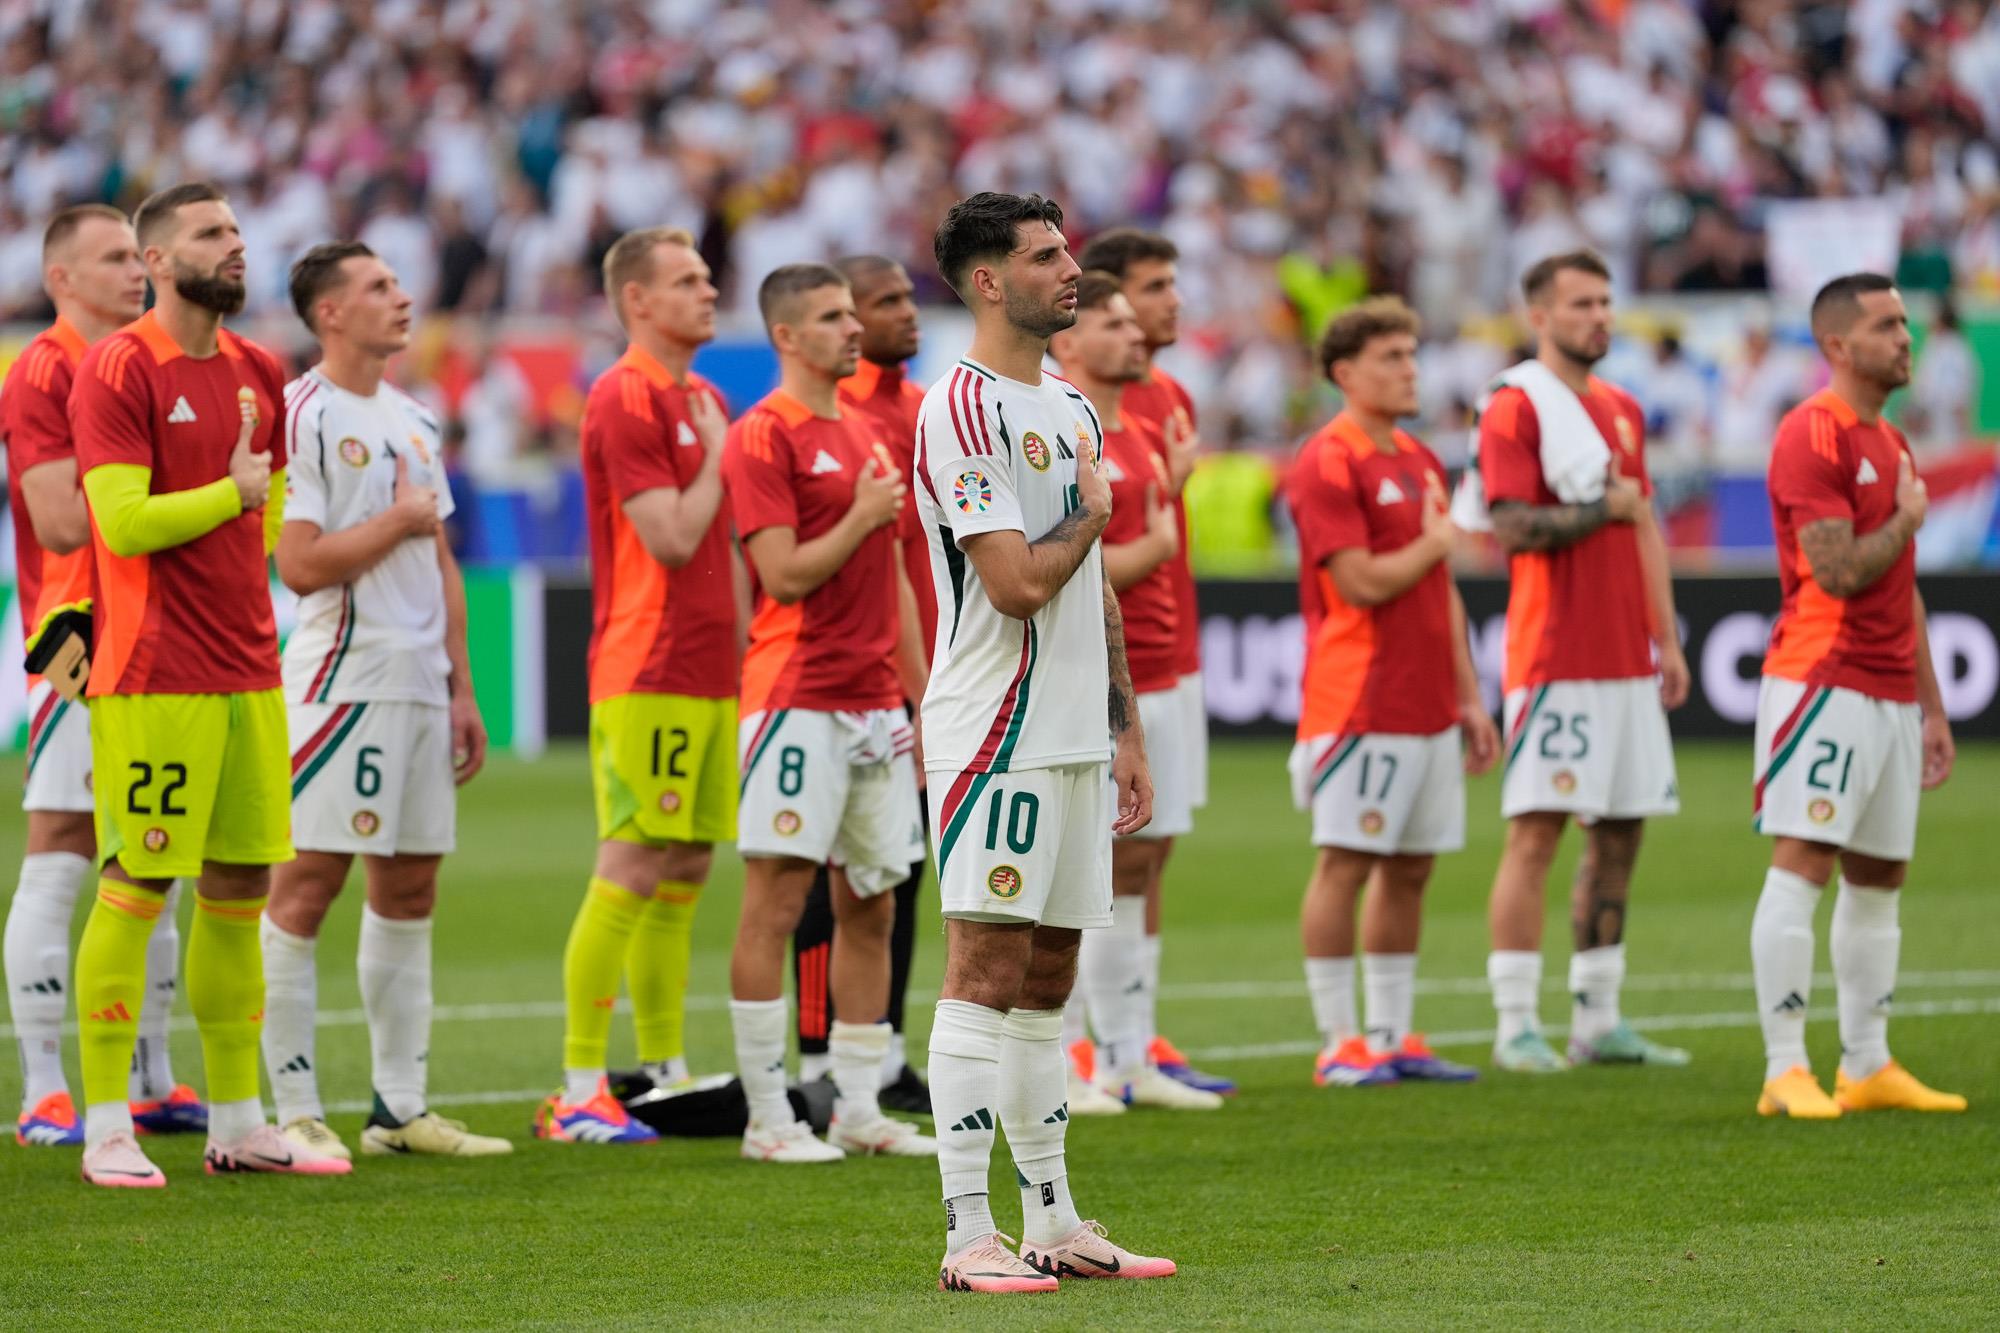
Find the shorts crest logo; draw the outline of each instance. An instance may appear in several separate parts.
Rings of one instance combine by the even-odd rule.
[[[1052,455],[1048,445],[1037,433],[1030,431],[1023,435],[1021,443],[1021,451],[1027,462],[1038,472],[1046,472],[1051,465]]]
[[[1836,807],[1832,801],[1825,798],[1816,798],[1808,805],[1807,812],[1809,818],[1816,824],[1826,824],[1832,821],[1836,814]]]
[[[953,501],[962,513],[983,513],[990,509],[993,501],[993,491],[990,481],[978,469],[967,469],[956,478],[953,484]]]
[[[670,815],[677,813],[681,806],[682,801],[679,793],[670,790],[661,792],[658,802],[659,807],[662,812]]]
[[[355,468],[363,468],[370,462],[371,456],[368,446],[359,438],[350,436],[342,439],[338,446],[338,452],[343,461]]]
[[[1023,886],[1022,874],[1015,867],[1003,864],[995,867],[990,871],[987,880],[989,892],[995,897],[1003,899],[1011,899],[1019,895]]]
[[[1383,831],[1386,822],[1382,811],[1372,809],[1363,812],[1359,818],[1359,828],[1363,834],[1371,837],[1379,835]]]
[[[356,812],[351,819],[351,826],[354,833],[362,838],[371,837],[379,830],[381,823],[379,816],[371,810],[363,809]]]
[[[164,828],[156,826],[147,829],[142,837],[142,843],[146,851],[156,854],[164,851],[170,843],[170,836]]]
[[[1575,774],[1566,768],[1555,773],[1551,779],[1551,784],[1557,793],[1568,795],[1576,790],[1578,783]]]
[[[795,810],[786,809],[778,812],[773,818],[773,830],[781,836],[788,837],[796,835],[802,826],[802,818]]]

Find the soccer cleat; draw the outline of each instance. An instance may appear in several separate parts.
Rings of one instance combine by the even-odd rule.
[[[1121,1115],[1127,1111],[1126,1103],[1119,1097],[1091,1082],[1082,1079],[1072,1071],[1068,1078],[1068,1112],[1071,1117]]]
[[[1477,1079],[1478,1073],[1473,1067],[1441,1058],[1430,1049],[1420,1033],[1408,1033],[1395,1050],[1388,1053],[1387,1061],[1400,1080],[1409,1081],[1471,1082]]]
[[[1148,1060],[1169,1078],[1190,1087],[1224,1096],[1235,1095],[1238,1085],[1231,1079],[1198,1070],[1191,1066],[1186,1057],[1166,1038],[1156,1035],[1148,1050]]]
[[[1169,1259],[1136,1255],[1109,1241],[1103,1226],[1096,1221],[1084,1221],[1074,1230],[1057,1241],[1042,1245],[1030,1242],[1021,1246],[1022,1261],[1049,1277],[1141,1279],[1175,1276],[1178,1267]]]
[[[937,1140],[920,1132],[915,1125],[879,1114],[874,1119],[849,1125],[836,1116],[828,1130],[826,1143],[852,1155],[865,1156],[875,1155],[935,1158],[939,1150]]]
[[[906,1063],[896,1078],[881,1088],[878,1094],[878,1103],[883,1109],[921,1115],[931,1115],[932,1107],[929,1089],[914,1069]]]
[[[1223,1106],[1223,1098],[1218,1094],[1186,1086],[1167,1077],[1157,1068],[1149,1065],[1144,1068],[1134,1080],[1124,1085],[1119,1094],[1127,1105],[1176,1110],[1215,1110]]]
[[[1968,1100],[1962,1095],[1937,1091],[1923,1084],[1892,1059],[1880,1069],[1862,1080],[1850,1080],[1843,1070],[1837,1074],[1834,1099],[1842,1110],[1855,1112],[1898,1109],[1925,1112],[1964,1112],[1968,1106]]]
[[[315,1154],[351,1161],[351,1151],[341,1138],[320,1118],[309,1116],[300,1116],[284,1124],[279,1132],[286,1141]]]
[[[1552,1048],[1540,1032],[1531,1029],[1518,1034],[1506,1043],[1497,1043],[1493,1051],[1493,1063],[1496,1068],[1505,1072],[1539,1074],[1566,1072],[1570,1067],[1569,1062]]]
[[[364,1155],[429,1155],[459,1157],[506,1155],[513,1152],[513,1144],[507,1139],[470,1133],[462,1122],[447,1119],[428,1110],[404,1122],[395,1125],[374,1117],[362,1132],[361,1148]]]
[[[1013,1239],[996,1232],[945,1257],[940,1269],[938,1286],[943,1291],[991,1293],[1027,1293],[1056,1291],[1059,1284],[1055,1278],[1041,1272],[1008,1249]]]
[[[1391,1054],[1372,1050],[1363,1036],[1348,1037],[1336,1047],[1322,1050],[1315,1062],[1313,1079],[1316,1086],[1361,1087],[1385,1086],[1401,1081]]]
[[[1568,1059],[1572,1065],[1591,1064],[1639,1064],[1681,1068],[1691,1063],[1691,1054],[1686,1050],[1651,1042],[1622,1021],[1608,1032],[1588,1041],[1572,1035],[1568,1043]]]
[[[307,1148],[281,1134],[277,1127],[263,1123],[235,1143],[220,1145],[210,1139],[204,1154],[204,1167],[207,1174],[259,1173],[316,1176],[337,1176],[351,1174],[351,1161]]]
[[[188,1085],[176,1084],[166,1098],[130,1102],[130,1111],[137,1132],[141,1134],[188,1134],[206,1132],[208,1125],[207,1109],[197,1093]]]
[[[83,1145],[85,1141],[83,1129],[69,1091],[59,1091],[43,1097],[33,1108],[23,1111],[18,1118],[15,1135],[17,1144],[24,1146],[70,1147]]]
[[[1836,1119],[1842,1115],[1841,1107],[1821,1089],[1809,1070],[1803,1066],[1793,1066],[1782,1075],[1765,1083],[1756,1106],[1757,1114],[1768,1117],[1779,1116],[1801,1119]]]
[[[113,1188],[163,1188],[167,1183],[165,1176],[145,1155],[132,1134],[120,1131],[85,1149],[82,1155],[81,1176],[86,1183]]]
[[[1072,1074],[1086,1082],[1094,1082],[1097,1075],[1095,1045],[1087,1038],[1074,1043],[1068,1048],[1067,1053]]]
[[[748,1160],[792,1164],[809,1164],[839,1162],[847,1156],[846,1152],[834,1143],[821,1141],[813,1135],[810,1125],[803,1121],[793,1120],[763,1127],[753,1122],[745,1131],[739,1155]]]
[[[606,1080],[600,1078],[593,1096],[581,1103],[566,1103],[559,1092],[544,1100],[534,1113],[533,1130],[536,1137],[558,1142],[610,1144],[643,1144],[656,1142],[659,1136],[651,1127],[633,1118],[610,1093]]]

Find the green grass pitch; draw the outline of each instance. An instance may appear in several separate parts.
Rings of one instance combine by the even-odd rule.
[[[1762,1071],[1748,978],[1747,931],[1765,851],[1748,827],[1747,746],[1683,746],[1683,815],[1650,829],[1630,920],[1627,1012],[1697,1056],[1690,1070],[1587,1070],[1544,1080],[1486,1076],[1475,1086],[1316,1091],[1295,921],[1308,855],[1276,745],[1230,744],[1215,753],[1212,805],[1170,868],[1162,1027],[1201,1063],[1240,1078],[1243,1093],[1216,1115],[1140,1114],[1075,1124],[1068,1144],[1078,1204],[1131,1246],[1180,1260],[1181,1276],[1158,1283],[1069,1283],[1051,1298],[965,1297],[934,1290],[942,1217],[930,1163],[870,1160],[790,1170],[738,1161],[734,1141],[670,1142],[644,1149],[540,1145],[526,1133],[533,1099],[558,1073],[560,950],[591,853],[590,795],[582,753],[564,748],[533,764],[499,760],[462,797],[461,851],[447,862],[439,922],[432,1090],[439,1108],[518,1142],[511,1159],[458,1161],[363,1160],[344,1181],[204,1177],[196,1140],[154,1141],[172,1187],[140,1198],[84,1188],[72,1152],[0,1146],[0,1326],[196,1327],[847,1326],[1845,1327],[1989,1327],[2000,1314],[2000,1117],[2000,968],[1992,942],[2000,747],[1968,750],[1951,785],[1927,798],[1907,907],[1895,1051],[1923,1077],[1972,1097],[1965,1117],[1867,1116],[1829,1124],[1770,1123],[1750,1114]],[[1473,785],[1470,848],[1442,862],[1426,924],[1418,1019],[1452,1054],[1485,1063],[1484,900],[1498,842],[1497,785]],[[368,1090],[352,963],[359,894],[351,889],[322,936],[322,1086],[343,1132],[357,1135]],[[700,916],[689,1029],[697,1069],[727,1069],[731,1050],[722,996],[740,872],[725,853]],[[921,926],[911,1049],[921,1053],[941,958],[934,915]],[[1566,893],[1551,900],[1545,1021],[1565,1020]],[[1814,993],[1813,1056],[1828,1079],[1837,1053],[1825,976]],[[1010,1230],[1018,1205],[1002,1148],[994,1167],[996,1213]],[[174,1042],[178,1071],[199,1087],[199,1048],[184,1015]],[[12,1113],[20,1091],[12,1065],[0,1070],[0,1103]],[[0,844],[5,879],[20,852],[12,819]],[[619,1020],[612,1060],[631,1059],[629,1023]],[[13,809],[19,773],[10,764],[0,800]]]

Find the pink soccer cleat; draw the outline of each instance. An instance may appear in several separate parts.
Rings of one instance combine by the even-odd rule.
[[[1048,1292],[1059,1289],[1056,1278],[1039,1271],[1007,1248],[1012,1239],[996,1232],[946,1257],[940,1268],[938,1288],[944,1291],[991,1293],[998,1294]]]
[[[266,1123],[232,1144],[220,1145],[211,1139],[203,1156],[207,1174],[258,1173],[333,1176],[350,1174],[352,1162],[317,1152],[283,1136],[277,1127]]]
[[[1022,1246],[1020,1258],[1033,1269],[1051,1277],[1143,1279],[1173,1276],[1178,1271],[1175,1263],[1168,1259],[1135,1255],[1110,1242],[1102,1225],[1094,1221],[1084,1221],[1073,1231],[1056,1242],[1040,1245],[1030,1242]]]
[[[87,1183],[110,1188],[163,1188],[167,1183],[165,1176],[146,1156],[131,1133],[122,1131],[110,1135],[96,1144],[85,1148],[81,1164],[81,1177]]]

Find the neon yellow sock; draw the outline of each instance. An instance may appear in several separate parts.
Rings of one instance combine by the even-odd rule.
[[[611,1019],[629,941],[645,907],[645,900],[619,885],[593,876],[568,938],[563,960],[566,1013],[563,1066],[567,1069],[603,1069]]]
[[[640,916],[625,955],[626,984],[632,1000],[640,1061],[654,1064],[684,1056],[684,1007],[690,967],[691,937],[701,886],[689,882],[661,881]]]
[[[253,1101],[260,1098],[259,1047],[265,998],[260,923],[267,899],[215,900],[198,894],[187,950],[184,982],[203,1048],[207,1095],[212,1104]]]
[[[165,904],[166,895],[106,877],[99,881],[96,898],[77,947],[75,974],[83,1089],[86,1106],[125,1102],[145,984],[147,947],[153,927]]]

